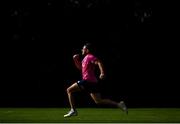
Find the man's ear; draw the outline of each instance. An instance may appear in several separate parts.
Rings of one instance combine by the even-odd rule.
[[[87,51],[88,54],[90,52],[88,48]]]

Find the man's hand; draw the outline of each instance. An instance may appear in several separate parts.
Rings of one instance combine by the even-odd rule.
[[[105,74],[101,73],[99,77],[100,79],[104,79],[105,78]]]
[[[79,54],[75,54],[73,57],[74,60],[78,60],[79,58]]]
[[[75,54],[73,57],[74,62],[76,66],[79,70],[81,70],[81,66],[80,55],[79,54]]]

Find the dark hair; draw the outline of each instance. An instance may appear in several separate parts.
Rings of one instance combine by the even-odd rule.
[[[84,43],[84,47],[85,45],[86,47],[89,51],[91,53],[96,54],[96,49],[95,45],[90,42],[89,43],[88,41]]]
[[[89,51],[93,51],[92,44],[88,42],[89,43],[87,43],[83,46],[87,46],[86,47]]]

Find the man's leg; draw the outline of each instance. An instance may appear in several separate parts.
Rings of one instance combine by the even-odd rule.
[[[73,97],[72,93],[79,91],[80,91],[80,89],[77,83],[72,84],[68,89],[67,87],[67,93],[69,102],[71,109],[66,115],[63,116],[65,117],[69,117],[73,115],[77,115],[77,113],[75,109],[74,97]]]
[[[90,95],[96,104],[104,104],[111,105],[115,107],[118,107],[118,103],[109,99],[103,99],[101,98],[101,94],[99,93],[90,93]]]
[[[102,99],[101,95],[99,94],[101,93],[91,93],[90,95],[97,105],[98,104],[103,104],[112,105],[112,106],[120,108],[127,113],[128,113],[127,107],[126,106],[124,102],[125,101],[120,101],[122,102],[118,103],[112,100],[108,99]]]

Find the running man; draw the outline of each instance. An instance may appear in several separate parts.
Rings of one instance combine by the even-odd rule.
[[[96,77],[95,70],[95,66],[98,66],[98,68],[100,71],[99,79],[104,79],[105,76],[104,69],[102,62],[96,57],[92,54],[92,45],[89,43],[88,43],[84,45],[82,49],[82,54],[84,57],[82,61],[80,59],[79,55],[77,54],[73,56],[73,59],[76,66],[82,73],[82,80],[80,80],[74,83],[69,87],[67,89],[67,93],[69,101],[70,107],[71,107],[70,111],[66,114],[65,113],[64,117],[68,117],[75,116],[78,114],[76,109],[75,107],[73,93],[76,92],[83,90],[86,90],[90,95],[96,104],[104,104],[111,105],[115,107],[120,108],[125,112],[128,113],[128,110],[124,102],[125,101],[116,102],[109,99],[104,99],[102,98],[98,88],[98,80]]]

